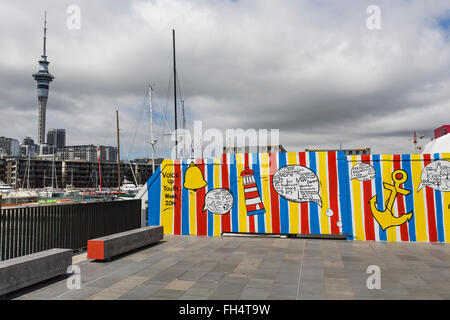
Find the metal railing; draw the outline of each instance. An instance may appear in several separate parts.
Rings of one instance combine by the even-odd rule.
[[[23,207],[0,209],[0,261],[54,248],[65,248],[75,250],[86,249],[88,240],[141,227],[141,200],[125,200],[119,201],[97,202]]]

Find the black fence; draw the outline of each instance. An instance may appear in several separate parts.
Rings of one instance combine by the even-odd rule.
[[[97,202],[26,207],[9,208],[0,210],[0,261],[9,259],[54,248],[64,248],[78,250],[86,248],[88,240],[141,227],[141,200],[126,200],[120,201]]]

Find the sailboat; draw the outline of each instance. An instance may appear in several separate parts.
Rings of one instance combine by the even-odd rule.
[[[24,175],[23,182],[21,184],[19,189],[12,190],[5,194],[3,197],[4,202],[8,204],[26,204],[38,200],[39,196],[38,192],[30,189],[30,155],[29,155],[26,168]],[[25,186],[25,181],[26,183],[26,189]]]
[[[52,164],[52,178],[51,187],[45,187],[45,177],[44,180],[44,188],[43,190],[39,192],[39,197],[44,198],[51,198],[64,196],[64,191],[58,189],[58,184],[57,179],[55,162],[56,144],[56,135],[54,135],[54,140],[55,138],[54,145]],[[56,183],[56,188],[54,187],[54,183]]]

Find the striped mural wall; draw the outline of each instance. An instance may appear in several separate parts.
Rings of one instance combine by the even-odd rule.
[[[363,240],[439,242],[450,242],[450,193],[436,190],[429,186],[425,186],[419,190],[421,182],[421,176],[424,168],[432,162],[439,160],[450,161],[450,154],[406,154],[402,155],[379,155],[353,156],[348,158],[349,172],[356,163],[366,163],[372,165],[375,170],[375,179],[368,181],[360,181],[356,179],[351,180],[350,193],[352,234],[354,239]],[[411,193],[407,195],[397,194],[392,210],[398,215],[409,212],[413,213],[411,219],[401,225],[383,230],[373,217],[368,202],[373,195],[377,194],[377,208],[381,211],[386,210],[386,203],[390,196],[390,191],[383,187],[383,182],[393,183],[392,173],[397,170],[403,170],[407,175],[407,180],[400,186]]]
[[[349,239],[362,240],[450,242],[450,193],[424,186],[419,192],[422,169],[433,161],[450,159],[450,154],[437,155],[388,155],[346,156],[343,151],[322,152],[235,154],[224,154],[221,159],[165,160],[148,182],[148,225],[163,225],[165,234],[209,236],[219,236],[225,232],[284,234],[345,234]],[[388,227],[384,231],[371,211],[378,210],[388,226],[407,217],[384,219],[389,212],[386,208],[391,193],[396,193],[391,208],[394,216],[412,212],[411,218],[401,225]],[[398,186],[392,177],[393,171],[405,173],[406,181]],[[371,207],[370,202],[376,194],[376,200]],[[394,191],[390,191],[389,185],[393,185]]]

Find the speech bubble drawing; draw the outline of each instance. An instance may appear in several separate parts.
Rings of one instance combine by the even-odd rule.
[[[355,179],[361,181],[367,181],[371,180],[375,178],[375,169],[372,165],[365,163],[357,163],[352,167],[351,172],[351,180]]]
[[[289,201],[298,203],[307,202],[315,202],[322,208],[322,200],[319,194],[319,181],[317,175],[310,169],[306,167],[298,165],[288,165],[277,170],[273,176],[272,183],[276,192],[285,199]]]
[[[227,189],[222,188],[218,188],[209,191],[205,196],[203,211],[207,210],[214,214],[221,215],[228,213],[231,209],[233,205],[234,200],[231,192]]]
[[[433,189],[438,190],[444,192],[450,192],[450,161],[442,160],[437,160],[432,162],[423,168],[421,175],[421,182],[418,188],[417,192],[419,192],[423,187],[427,186]]]

